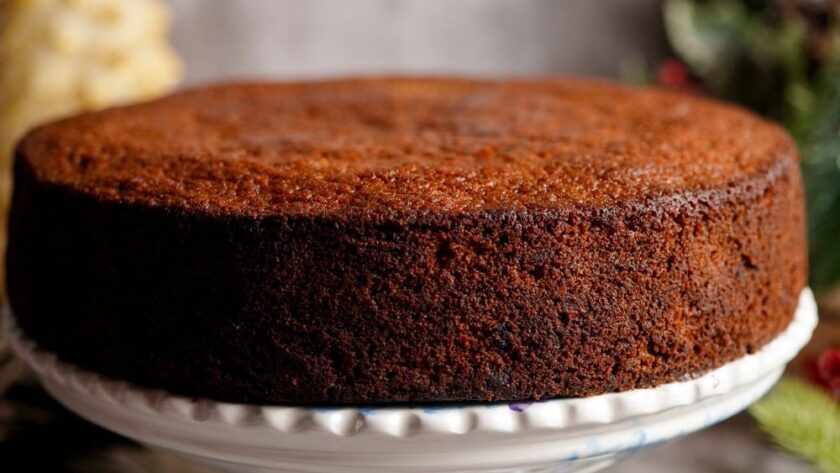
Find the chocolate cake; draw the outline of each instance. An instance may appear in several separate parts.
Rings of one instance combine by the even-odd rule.
[[[806,279],[802,190],[795,145],[780,128],[737,108],[684,94],[583,80],[480,81],[432,79],[361,79],[310,83],[220,85],[184,92],[153,102],[74,117],[33,130],[17,147],[8,257],[8,293],[15,318],[26,334],[61,358],[106,375],[183,394],[240,402],[324,404],[517,400],[590,395],[652,386],[693,377],[758,349],[787,327]]]

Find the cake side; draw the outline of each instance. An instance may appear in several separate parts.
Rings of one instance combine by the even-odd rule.
[[[9,259],[11,303],[24,332],[65,359],[118,378],[186,394],[239,402],[340,403],[513,400],[586,395],[651,386],[692,376],[756,350],[787,326],[806,278],[801,191],[795,160],[787,157],[761,178],[714,192],[676,196],[614,208],[535,212],[487,212],[469,215],[369,215],[364,219],[258,218],[186,214],[179,210],[105,203],[32,180],[32,173],[18,162]]]
[[[429,116],[406,111],[401,126],[420,143],[451,143],[415,162],[412,152],[360,165],[347,156],[356,132],[366,139],[369,131],[342,132],[347,147],[313,168],[306,153],[288,159],[257,149],[232,157],[215,148],[203,155],[169,155],[170,136],[123,148],[124,156],[94,139],[107,131],[129,136],[133,119],[147,132],[147,106],[85,116],[36,131],[18,148],[8,258],[10,303],[24,333],[66,360],[115,377],[184,394],[240,402],[325,404],[514,400],[589,395],[653,386],[701,373],[758,349],[788,325],[807,275],[802,190],[795,147],[781,130],[739,110],[668,94],[640,95],[620,87],[534,84],[536,94],[571,94],[583,127],[573,136],[552,124],[553,143],[563,142],[567,153],[538,155],[546,138],[520,131],[520,141],[538,143],[526,151],[511,134],[509,154],[465,159],[464,151],[483,140],[442,126],[431,139],[419,123]],[[185,94],[209,102],[255,97],[249,85],[244,95],[227,88]],[[321,96],[308,84],[306,103],[322,101],[337,88],[353,97],[353,86],[366,98],[374,85],[341,85]],[[618,105],[589,104],[579,93],[606,88]],[[630,111],[627,120],[602,118],[602,105],[610,112],[642,107],[645,120]],[[459,94],[485,96],[500,85],[478,85],[468,94],[455,82]],[[191,110],[195,101],[176,97],[163,108]],[[471,111],[459,120],[469,130],[482,124]],[[515,95],[526,112],[533,97],[523,88]],[[252,188],[259,169],[277,180]],[[370,120],[369,110],[359,109],[348,120]],[[685,103],[690,111],[675,118],[670,110]],[[447,83],[430,82],[436,94]],[[128,177],[142,166],[142,180]],[[711,112],[721,123],[705,123]],[[669,147],[668,136],[685,148]],[[708,148],[696,141],[707,134]]]

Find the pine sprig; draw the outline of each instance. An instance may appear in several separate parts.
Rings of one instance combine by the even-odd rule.
[[[779,382],[772,392],[762,400],[750,407],[750,411],[757,420],[764,431],[779,445],[789,451],[811,462],[823,473],[840,473],[840,407],[824,391],[813,385],[802,381],[786,378]]]

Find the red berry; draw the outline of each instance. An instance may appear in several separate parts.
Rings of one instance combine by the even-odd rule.
[[[667,60],[660,64],[657,69],[656,74],[658,83],[664,86],[677,89],[690,87],[691,81],[689,72],[685,65],[678,61],[674,60]]]
[[[840,378],[840,349],[836,348],[829,348],[824,351],[817,360],[817,368],[820,378],[825,382],[831,382],[836,378]]]

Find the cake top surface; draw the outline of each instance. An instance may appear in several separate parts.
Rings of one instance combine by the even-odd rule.
[[[77,116],[36,129],[21,142],[17,154],[41,181],[107,200],[219,213],[252,214],[323,214],[369,210],[466,212],[480,210],[550,209],[574,207],[603,207],[618,203],[678,195],[687,191],[718,190],[764,176],[783,163],[796,162],[795,146],[781,129],[742,110],[685,94],[652,89],[635,89],[605,82],[565,79],[486,81],[447,79],[351,79],[325,82],[219,85],[180,93],[156,101]]]

